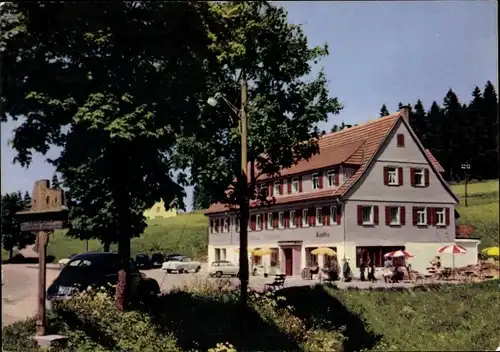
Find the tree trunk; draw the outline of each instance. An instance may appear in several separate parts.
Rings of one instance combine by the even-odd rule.
[[[10,248],[9,251],[9,259],[12,259],[13,257],[13,248]]]
[[[119,233],[118,252],[121,258],[121,267],[118,273],[118,277],[115,294],[115,303],[117,310],[122,312],[126,310],[129,302],[128,297],[128,277],[130,257],[130,247],[131,243],[130,238],[126,232]]]

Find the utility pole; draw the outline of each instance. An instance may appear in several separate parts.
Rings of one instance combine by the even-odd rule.
[[[462,170],[464,170],[465,182],[464,189],[465,203],[465,207],[468,207],[468,185],[468,169],[469,171],[471,167],[469,163],[467,162],[461,165]]]
[[[248,298],[249,269],[248,256],[248,232],[249,210],[248,185],[247,147],[247,117],[246,113],[247,95],[247,82],[243,76],[240,83],[241,85],[241,104],[240,117],[241,139],[241,155],[240,200],[240,248],[239,267],[241,294],[240,298],[243,308],[246,309]]]

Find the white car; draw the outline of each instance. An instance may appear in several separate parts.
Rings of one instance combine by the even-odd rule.
[[[193,261],[193,260],[187,257],[181,256],[172,257],[166,262],[162,263],[162,270],[164,270],[168,273],[175,272],[181,273],[190,272],[199,272],[201,268],[201,263],[197,261]]]
[[[219,278],[223,276],[238,276],[239,272],[239,265],[234,264],[229,261],[223,260],[219,261],[214,261],[211,265],[208,270],[208,275],[212,277],[215,277]]]

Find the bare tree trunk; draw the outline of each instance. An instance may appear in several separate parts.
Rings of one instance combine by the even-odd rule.
[[[115,294],[115,303],[117,310],[122,312],[126,310],[128,306],[128,281],[130,254],[130,238],[127,233],[119,233],[118,253],[121,258],[121,267],[118,273],[118,277]]]

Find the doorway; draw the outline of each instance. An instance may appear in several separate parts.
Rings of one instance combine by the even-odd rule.
[[[285,274],[288,276],[292,276],[293,274],[293,249],[291,248],[283,248],[283,250],[285,261]]]

